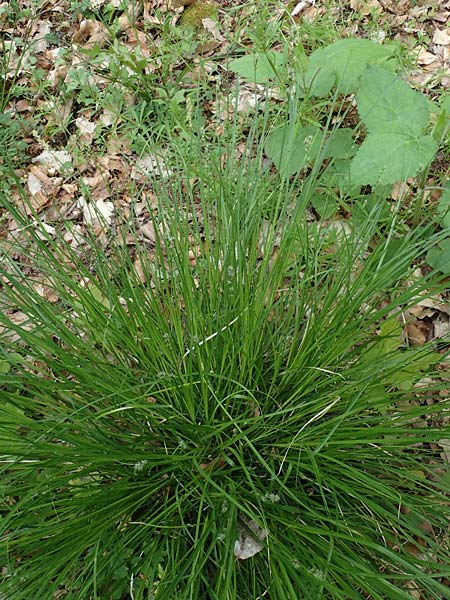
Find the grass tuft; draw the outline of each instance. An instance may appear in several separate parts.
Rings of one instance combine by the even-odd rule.
[[[414,385],[424,376],[424,358],[430,372],[441,357],[427,348],[418,350],[388,343],[394,336],[381,327],[436,284],[432,274],[414,281],[412,267],[436,241],[436,234],[424,228],[397,235],[394,216],[381,233],[375,210],[365,223],[339,229],[326,222],[307,221],[308,192],[298,182],[289,185],[264,170],[261,149],[250,157],[251,137],[244,158],[237,164],[229,147],[205,153],[200,143],[172,149],[177,156],[167,180],[155,179],[158,208],[148,207],[156,233],[153,248],[143,242],[133,222],[120,240],[105,247],[93,236],[77,249],[36,227],[3,195],[2,202],[20,224],[17,247],[4,248],[0,269],[2,290],[0,378],[1,562],[4,566],[2,589],[8,600],[29,598],[232,599],[410,599],[415,588],[426,598],[443,598],[447,592],[441,577],[449,576],[448,545],[442,544],[449,519],[448,468],[435,443],[449,435],[444,416],[449,404],[438,395],[441,385],[436,378]],[[241,535],[261,550],[245,561],[235,556],[235,544]],[[37,284],[44,280],[57,299],[53,304],[43,301]],[[410,376],[399,389],[394,377],[406,369]],[[129,246],[140,258],[141,274],[136,270]],[[259,541],[251,538],[264,530],[267,536]]]

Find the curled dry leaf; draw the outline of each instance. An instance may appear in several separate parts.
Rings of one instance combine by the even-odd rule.
[[[390,197],[394,200],[399,200],[404,198],[407,197],[411,190],[407,183],[405,182],[401,182],[393,185],[393,186]]]
[[[48,37],[51,32],[51,24],[49,20],[38,20],[33,27],[32,36],[33,40],[32,45],[32,50],[34,54],[35,54],[47,51],[48,41]]]
[[[438,60],[436,56],[432,53],[422,47],[419,52],[417,59],[419,65],[429,65],[437,61]]]
[[[291,17],[294,17],[300,15],[300,13],[310,6],[315,4],[315,0],[302,0],[296,3],[296,5],[291,12]]]
[[[448,338],[450,331],[450,320],[448,315],[444,313],[440,312],[437,316],[433,321],[433,339],[437,339]]]
[[[32,165],[29,170],[27,177],[27,184],[30,194],[30,205],[25,206],[27,214],[31,214],[33,210],[39,211],[47,205],[51,199],[55,196],[61,185],[63,180],[62,177],[49,177],[40,166]]]
[[[108,40],[109,36],[108,31],[104,25],[100,22],[92,19],[83,19],[80,23],[78,29],[72,37],[73,43],[82,45],[86,48],[92,47],[96,45],[101,46]]]
[[[154,225],[152,221],[148,221],[148,222],[143,223],[139,229],[139,231],[143,236],[151,245],[155,245],[157,237],[156,231]]]
[[[111,196],[108,179],[108,173],[97,170],[92,177],[83,177],[83,183],[89,187],[90,195],[93,198],[97,201],[105,200]]]
[[[226,38],[222,35],[215,20],[210,18],[203,18],[202,21],[203,28],[210,33],[211,33],[215,40],[219,42],[224,42]]]
[[[49,236],[54,237],[56,233],[56,228],[42,221],[33,220],[32,223],[33,227],[38,228],[36,233],[38,238],[44,241],[48,239]]]
[[[406,333],[408,341],[412,346],[417,346],[425,344],[428,340],[430,338],[431,324],[423,321],[418,320],[407,323],[406,328]]]
[[[78,117],[75,121],[76,126],[77,128],[80,132],[82,134],[90,135],[90,136],[94,133],[95,129],[96,126],[94,122],[90,121],[84,117]]]
[[[59,295],[57,294],[52,286],[41,282],[37,282],[33,286],[35,290],[41,298],[52,304],[56,303],[59,299]]]
[[[43,185],[41,181],[36,175],[29,171],[27,181],[28,189],[31,195],[31,196],[35,197],[40,193],[42,193]]]
[[[15,110],[19,113],[32,111],[32,106],[28,101],[28,100],[23,99],[18,101],[17,101],[15,105]]]
[[[17,329],[11,329],[7,327],[0,325],[0,336],[2,336],[5,341],[7,340],[12,343],[19,342],[21,338],[20,334],[20,330],[32,331],[36,326],[36,324],[32,323],[29,315],[17,310],[7,310],[5,314],[7,315],[9,321],[14,325],[21,326]]]

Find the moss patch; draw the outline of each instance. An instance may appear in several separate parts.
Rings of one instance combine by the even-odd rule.
[[[216,5],[208,3],[196,3],[185,9],[179,23],[183,26],[198,29],[202,29],[202,19],[209,18],[216,19],[218,10]]]

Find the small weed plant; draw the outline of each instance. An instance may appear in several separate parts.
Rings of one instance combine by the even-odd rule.
[[[324,209],[329,216],[337,212],[338,204],[329,190],[338,188],[341,196],[359,194],[362,186],[372,186],[374,193],[380,200],[388,197],[393,184],[426,172],[439,147],[446,138],[449,126],[449,105],[447,97],[437,108],[421,93],[412,89],[395,72],[397,65],[395,45],[379,45],[371,40],[350,38],[338,41],[317,50],[308,58],[302,56],[301,48],[297,48],[297,68],[293,82],[305,104],[332,95],[336,104],[340,97],[351,97],[356,105],[359,117],[357,127],[344,126],[348,111],[340,110],[331,127],[329,120],[324,125],[305,117],[302,110],[293,110],[288,121],[275,128],[267,138],[266,151],[281,174],[287,177],[300,173],[315,161],[317,167],[311,172],[315,182],[320,171],[319,183],[323,191],[313,199],[313,204],[321,213]],[[274,81],[286,61],[286,53],[272,51],[248,54],[231,62],[230,68],[247,80],[262,83]],[[420,220],[422,204],[419,199],[416,205],[414,217],[417,224]],[[435,110],[434,126],[430,124],[430,108]]]
[[[235,120],[226,135],[212,143],[200,130],[167,141],[165,162],[152,182],[156,200],[147,206],[153,245],[143,242],[131,209],[129,222],[107,248],[91,233],[76,247],[64,241],[64,223],[55,235],[39,225],[23,189],[21,208],[4,192],[0,201],[18,223],[17,233],[0,244],[0,353],[0,539],[1,593],[9,600],[40,598],[147,600],[361,599],[386,600],[436,599],[448,597],[448,522],[450,517],[448,464],[438,442],[450,437],[448,413],[439,366],[446,356],[432,347],[410,348],[402,333],[400,313],[440,286],[437,270],[417,276],[417,266],[446,237],[431,225],[405,226],[397,208],[384,212],[380,189],[426,170],[440,142],[430,127],[427,101],[394,74],[391,48],[349,39],[313,53],[292,92],[300,103],[331,94],[343,121],[347,111],[340,97],[353,94],[361,120],[355,130],[335,123],[331,111],[326,124],[302,121],[302,111],[272,126],[272,115],[254,121],[239,159],[235,155],[240,128]],[[267,83],[283,64],[283,55],[265,53],[238,58],[230,67],[239,74]],[[342,224],[336,217],[342,197],[363,212]],[[363,196],[363,186],[373,186],[373,202]],[[312,205],[323,218],[311,221],[308,210]],[[52,294],[53,302],[42,300],[42,285]]]

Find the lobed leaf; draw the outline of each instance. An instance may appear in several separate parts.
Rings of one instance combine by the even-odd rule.
[[[361,145],[350,166],[350,178],[353,185],[361,185],[393,184],[416,175],[419,170],[424,168],[433,158],[438,146],[431,136],[425,135],[417,137],[412,135],[408,132],[394,131],[381,131],[383,132],[370,133]]]
[[[395,48],[391,45],[381,45],[370,40],[351,38],[338,41],[324,48],[320,48],[312,53],[305,77],[305,85],[313,96],[326,96],[335,84],[343,94],[354,92],[358,85],[358,81],[365,71],[368,64],[389,64],[393,57]]]
[[[395,74],[376,65],[369,65],[366,70],[361,80],[357,95],[358,111],[361,118],[369,132],[379,131],[388,127],[390,131],[396,127],[401,131],[410,133],[414,135],[420,135],[428,123],[429,111],[425,96],[414,90]]]

